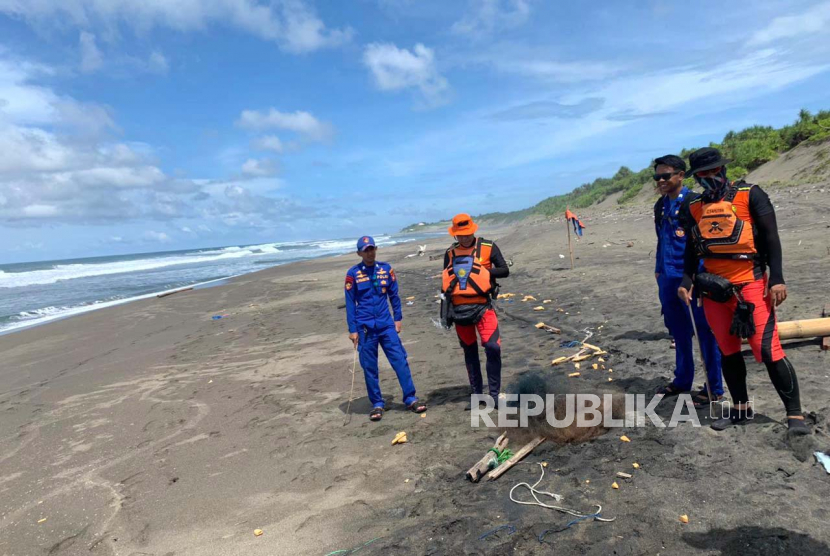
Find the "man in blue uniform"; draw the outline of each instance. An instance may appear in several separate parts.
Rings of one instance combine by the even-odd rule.
[[[682,158],[672,155],[656,158],[654,178],[663,196],[654,204],[655,227],[658,239],[655,273],[665,324],[675,341],[676,368],[674,381],[657,391],[670,397],[692,389],[695,369],[693,346],[693,329],[687,306],[680,301],[676,292],[683,278],[686,240],[684,229],[679,219],[680,208],[685,199],[695,194],[681,184],[685,176],[686,164]],[[696,324],[708,373],[708,381],[715,402],[723,398],[723,391],[720,354],[716,341],[707,322],[702,308],[696,302],[692,304]],[[706,385],[692,397],[697,408],[709,403]]]
[[[407,354],[399,336],[401,330],[402,310],[396,275],[388,263],[376,261],[377,248],[372,237],[364,236],[357,241],[357,252],[363,261],[348,270],[345,281],[345,297],[349,337],[359,351],[360,364],[363,369],[369,398],[373,406],[369,419],[377,421],[382,418],[385,406],[379,385],[378,354],[378,344],[382,347],[390,364],[395,371],[402,389],[404,404],[415,413],[423,413],[426,409],[426,405],[418,401],[407,360]],[[394,321],[390,315],[389,304],[390,300],[394,314]]]

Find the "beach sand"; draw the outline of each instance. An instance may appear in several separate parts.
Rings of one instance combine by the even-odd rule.
[[[393,371],[381,356],[381,383],[390,407],[380,424],[367,421],[369,407],[359,365],[351,421],[344,426],[353,358],[342,307],[344,274],[358,257],[350,255],[291,264],[236,278],[226,285],[105,309],[0,337],[0,555],[322,555],[363,546],[358,554],[746,554],[830,554],[830,478],[811,453],[829,448],[830,356],[813,341],[792,344],[786,351],[798,372],[804,409],[816,423],[814,436],[788,441],[783,409],[762,365],[748,357],[749,382],[759,416],[749,425],[717,433],[708,428],[707,411],[700,411],[703,427],[615,429],[589,442],[559,446],[547,441],[497,481],[469,484],[463,473],[487,452],[500,430],[470,427],[468,383],[456,334],[435,327],[441,260],[404,257],[416,249],[411,243],[381,250],[378,258],[394,264],[404,298],[414,295],[414,306],[404,306],[403,338],[419,395],[430,405],[424,417],[405,411]],[[505,391],[526,373],[542,373],[560,391],[650,393],[670,379],[674,356],[662,321],[653,270],[655,241],[650,205],[644,202],[621,209],[610,202],[578,213],[588,227],[576,246],[576,270],[570,271],[564,222],[538,219],[480,234],[495,240],[514,265],[501,291],[535,296],[540,303],[500,303],[513,316],[561,327],[561,337],[537,329],[523,320],[501,314]],[[830,207],[826,185],[769,189],[778,210],[790,296],[779,312],[780,320],[818,317],[828,298]],[[562,505],[588,512],[598,504],[611,523],[585,521],[537,540],[542,531],[563,529],[573,518],[552,510],[512,503],[507,495],[515,483],[538,479],[541,461],[549,463],[541,489],[564,495]],[[576,351],[560,347],[562,340],[580,340],[591,330],[591,342],[607,350],[607,372],[583,364],[580,377],[568,378],[573,366],[550,367],[551,359]],[[428,242],[427,255],[441,255],[449,237]],[[398,431],[407,431],[409,443],[390,446]],[[480,536],[505,524],[515,526],[484,537]],[[618,470],[634,475],[631,479],[614,478]],[[546,298],[545,311],[532,311]],[[660,414],[672,413],[666,401]]]

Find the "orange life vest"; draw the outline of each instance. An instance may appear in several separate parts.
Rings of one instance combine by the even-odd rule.
[[[477,238],[476,242],[468,248],[462,247],[460,244],[456,243],[447,251],[449,255],[449,264],[451,265],[455,257],[474,254],[475,261],[484,267],[489,270],[492,266],[491,257],[493,242],[482,238]]]
[[[713,203],[707,203],[700,197],[692,201],[689,206],[691,214],[696,223],[692,230],[692,236],[699,255],[703,260],[706,271],[724,277],[734,284],[741,284],[754,281],[760,277],[756,275],[756,261],[758,254],[755,239],[754,225],[750,212],[749,196],[753,185],[740,182],[731,185],[723,199]]]
[[[451,296],[453,305],[476,304],[485,304],[489,302],[493,286],[489,270],[493,264],[490,259],[493,242],[479,238],[474,245],[465,248],[456,243],[448,250],[449,262],[442,275],[442,292]],[[473,263],[467,276],[457,276],[454,267],[454,261],[460,257],[473,257]]]

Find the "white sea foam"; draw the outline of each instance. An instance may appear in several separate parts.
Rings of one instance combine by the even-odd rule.
[[[172,266],[210,263],[233,259],[279,253],[279,249],[269,244],[258,246],[229,248],[211,251],[196,252],[190,255],[157,256],[149,258],[100,263],[54,265],[53,268],[14,273],[0,271],[0,288],[11,288],[51,284],[61,281],[98,276],[154,270]]]
[[[16,318],[0,326],[0,334],[4,334],[15,330],[43,324],[52,321],[130,302],[153,297],[165,293],[176,291],[183,288],[179,287],[171,289],[127,298],[104,301],[97,301],[87,304],[71,307],[56,307],[52,306],[29,311],[21,311]],[[200,286],[223,280],[229,279],[234,277],[228,277],[192,285]]]
[[[188,254],[147,256],[147,258],[97,263],[57,264],[51,268],[21,272],[0,272],[0,288],[13,288],[53,284],[60,281],[99,276],[154,270],[172,266],[200,264],[283,253],[280,247],[290,246],[307,248],[306,252],[302,249],[295,249],[285,254],[293,258],[302,258],[353,251],[356,243],[351,240],[328,240],[303,243],[270,243],[247,246],[233,246],[217,249],[197,251]],[[398,242],[386,236],[379,236],[376,241],[380,245],[392,245]]]

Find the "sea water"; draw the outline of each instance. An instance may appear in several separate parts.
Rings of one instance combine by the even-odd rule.
[[[274,243],[90,258],[0,265],[0,334],[89,311],[155,295],[159,293],[248,273],[269,267],[302,260],[352,252],[355,248],[355,240],[335,240]],[[376,236],[379,247],[422,239],[427,236],[407,234],[399,236]]]

